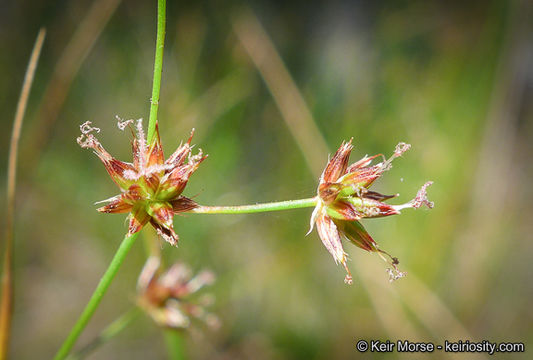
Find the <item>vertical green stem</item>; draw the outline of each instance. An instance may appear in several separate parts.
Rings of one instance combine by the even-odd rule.
[[[81,315],[68,336],[54,358],[54,360],[59,360],[63,359],[67,356],[91,318],[99,305],[103,297],[106,292],[138,235],[136,232],[135,234],[125,237],[114,256],[109,266],[100,281],[92,296]]]
[[[150,111],[147,138],[148,144],[152,143],[155,132],[160,95],[160,89],[162,72],[163,56],[165,34],[166,14],[166,0],[158,0],[157,34],[156,41],[155,59],[154,66],[153,85]]]
[[[67,356],[99,305],[103,297],[119,269],[137,237],[138,233],[125,237],[93,294],[87,305],[65,341],[54,358],[56,360],[64,359]],[[162,71],[164,40],[165,30],[166,4],[165,0],[158,0],[158,12],[156,45],[153,84],[150,113],[147,138],[149,144],[153,141],[157,119],[157,113],[159,105],[160,88]]]
[[[165,329],[164,332],[166,345],[169,359],[174,360],[185,360],[186,358],[184,351],[184,344],[183,333],[173,329]]]

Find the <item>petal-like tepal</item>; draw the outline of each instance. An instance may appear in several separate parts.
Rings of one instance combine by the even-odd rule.
[[[176,166],[178,166],[182,165],[189,154],[191,149],[191,145],[190,144],[195,131],[196,130],[192,129],[190,136],[188,140],[185,144],[181,144],[176,150],[165,162],[165,164]]]
[[[367,167],[373,160],[374,159],[378,157],[383,157],[383,154],[378,154],[370,157],[366,156],[358,161],[352,164],[347,168],[346,173],[350,173],[363,168]]]
[[[362,188],[367,188],[371,186],[375,180],[381,176],[383,172],[383,167],[378,164],[370,167],[361,168],[348,173],[340,178],[339,181],[343,186],[352,188],[353,190],[352,194],[345,194],[347,195],[351,195],[357,191]]]
[[[141,230],[141,229],[150,219],[150,215],[148,215],[144,206],[137,205],[133,207],[133,208],[128,217],[129,219],[128,231],[128,235],[131,235]]]
[[[102,201],[105,202],[109,201],[110,202],[106,205],[97,209],[97,211],[104,213],[126,213],[132,211],[132,204],[125,199],[125,194],[121,194],[110,199]]]
[[[157,202],[149,205],[147,211],[151,217],[150,221],[159,234],[167,241],[172,245],[176,246],[178,241],[178,235],[174,232],[173,227],[173,217],[174,213],[172,205],[170,203],[162,202]]]
[[[169,201],[169,202],[172,206],[174,213],[176,214],[194,209],[194,208],[198,207],[198,204],[194,201],[184,196],[179,196],[177,199]]]
[[[400,214],[400,211],[395,208],[397,207],[370,198],[360,197],[351,197],[346,199],[353,207],[357,213],[361,214],[361,217],[368,218],[384,217],[387,216]]]
[[[327,250],[333,257],[336,263],[341,263],[344,267],[347,273],[345,279],[345,283],[352,284],[352,276],[347,266],[347,256],[343,249],[339,232],[335,224],[331,218],[322,212],[317,216],[316,223],[317,229],[319,236]]]
[[[157,166],[163,165],[164,161],[164,156],[159,133],[158,122],[156,122],[155,126],[154,139],[148,148],[147,159],[147,167]]]
[[[112,179],[122,190],[125,190],[134,182],[126,175],[130,172],[135,172],[133,165],[116,159],[109,154],[92,133],[94,132],[99,133],[100,129],[92,126],[89,120],[80,126],[81,134],[77,139],[78,144],[83,148],[91,148],[103,163],[108,173]]]
[[[348,221],[336,220],[335,223],[342,234],[351,242],[358,247],[365,250],[370,251],[378,251],[376,243],[359,221]]]
[[[361,219],[365,215],[358,211],[356,207],[349,202],[342,200],[338,200],[333,203],[325,208],[328,215],[333,218],[336,219],[348,221],[352,221]]]
[[[328,163],[324,171],[321,176],[320,183],[329,182],[336,182],[338,178],[345,174],[348,164],[350,154],[352,149],[353,149],[352,140],[346,143],[344,141],[333,157]]]
[[[207,155],[204,156],[201,151],[197,155],[189,157],[189,162],[186,164],[175,168],[166,174],[161,180],[161,185],[156,196],[168,199],[174,199],[182,193],[190,177],[197,169],[200,163],[206,159]]]

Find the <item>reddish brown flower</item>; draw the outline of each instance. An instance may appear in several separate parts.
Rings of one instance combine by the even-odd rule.
[[[194,130],[185,144],[180,145],[176,151],[165,161],[159,137],[158,126],[156,122],[155,135],[149,145],[145,139],[141,119],[136,122],[134,131],[132,124],[133,120],[122,121],[118,118],[118,127],[123,131],[127,125],[133,133],[132,147],[133,153],[133,163],[123,162],[112,157],[102,146],[92,133],[101,131],[91,126],[91,122],[86,122],[79,127],[82,133],[77,140],[79,145],[83,148],[91,148],[101,160],[112,179],[121,190],[121,194],[103,201],[108,204],[96,210],[106,213],[129,213],[129,235],[138,232],[146,223],[150,222],[160,235],[172,245],[177,245],[178,237],[173,228],[173,218],[174,214],[193,209],[198,205],[192,200],[181,195],[190,177],[207,156],[203,155],[201,149],[197,155],[191,155],[191,141]]]
[[[218,318],[214,315],[207,312],[205,308],[213,302],[211,296],[205,296],[194,299],[195,295],[201,288],[214,282],[215,278],[212,272],[203,271],[193,277],[189,268],[183,264],[179,263],[173,265],[165,272],[160,272],[160,260],[156,257],[150,257],[143,269],[138,281],[138,304],[161,326],[177,329],[187,328],[190,324],[190,317],[202,320],[210,327],[218,327]]]
[[[350,153],[353,148],[351,141],[343,143],[329,162],[321,176],[318,188],[318,202],[311,218],[311,230],[316,223],[318,233],[324,245],[333,257],[336,263],[340,263],[345,267],[347,274],[344,282],[352,284],[352,276],[347,265],[347,255],[344,251],[340,238],[346,239],[362,249],[378,253],[383,259],[391,264],[392,269],[388,269],[391,281],[406,275],[397,269],[398,260],[379,248],[376,243],[359,221],[363,218],[373,218],[399,214],[403,208],[418,208],[424,205],[432,209],[433,203],[427,199],[426,188],[433,183],[428,182],[422,186],[415,199],[405,204],[399,205],[390,205],[383,202],[398,195],[385,195],[369,190],[371,184],[385,172],[390,169],[392,161],[410,148],[410,144],[398,143],[394,153],[389,159],[385,159],[381,154],[370,157],[366,156],[348,167]],[[383,161],[371,166],[372,161],[378,157],[383,157]]]

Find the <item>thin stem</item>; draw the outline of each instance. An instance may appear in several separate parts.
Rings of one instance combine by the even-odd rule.
[[[157,29],[156,44],[154,68],[153,83],[148,129],[147,136],[148,145],[152,143],[155,134],[155,130],[159,105],[160,91],[162,72],[163,55],[165,34],[166,12],[166,0],[158,0],[158,10]]]
[[[44,28],[41,28],[38,34],[30,57],[16,111],[12,133],[9,153],[7,179],[7,201],[6,224],[6,241],[3,266],[2,285],[2,291],[0,309],[0,359],[2,360],[7,358],[10,337],[13,303],[13,281],[12,277],[13,245],[13,227],[15,208],[16,172],[18,148],[22,124],[31,87],[35,71],[46,33]]]
[[[165,329],[164,332],[165,337],[165,341],[168,353],[169,359],[174,360],[182,360],[186,359],[184,351],[184,340],[182,336],[184,334],[174,329]]]
[[[127,327],[140,313],[139,308],[135,307],[130,310],[121,316],[105,328],[98,336],[85,346],[81,349],[75,353],[70,355],[67,359],[70,360],[74,360],[83,359],[99,347],[107,342]]]
[[[129,236],[125,236],[106,271],[102,277],[87,305],[65,341],[54,358],[54,360],[64,359],[68,354],[93,315],[114,278],[138,235],[138,233]]]
[[[86,326],[94,313],[132,246],[139,233],[136,233],[130,236],[126,236],[114,256],[108,268],[104,274],[87,305],[65,341],[54,358],[56,360],[64,359],[70,351]],[[165,27],[166,5],[165,0],[158,0],[158,9],[157,32],[153,84],[148,132],[147,138],[150,144],[153,140],[157,118],[162,70]]]
[[[231,206],[200,206],[190,211],[190,213],[211,214],[239,214],[254,213],[285,210],[301,208],[314,207],[317,203],[317,197],[312,198],[275,202],[251,205]]]

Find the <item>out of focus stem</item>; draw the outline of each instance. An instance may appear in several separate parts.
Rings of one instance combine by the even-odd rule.
[[[135,307],[124,314],[113,322],[98,335],[95,339],[75,353],[68,356],[67,360],[78,360],[82,359],[86,357],[95,350],[110,340],[117,335],[129,325],[140,313],[139,309]]]
[[[0,360],[7,359],[9,350],[9,344],[11,336],[11,325],[13,313],[13,259],[14,246],[13,231],[15,212],[15,200],[18,148],[23,120],[36,68],[46,33],[45,29],[41,28],[38,34],[30,57],[16,111],[12,132],[9,151],[7,178],[7,191],[6,198],[7,202],[6,221],[5,229],[6,233],[2,275],[1,282],[0,309]]]
[[[200,205],[196,208],[189,211],[190,213],[209,214],[238,214],[255,213],[287,210],[301,208],[315,207],[317,204],[317,197],[302,199],[284,201],[249,205],[229,206],[206,206]]]
[[[63,360],[69,353],[96,310],[127,255],[135,241],[139,233],[135,233],[124,238],[105,273],[104,273],[91,298],[68,336],[55,356],[54,360]]]

